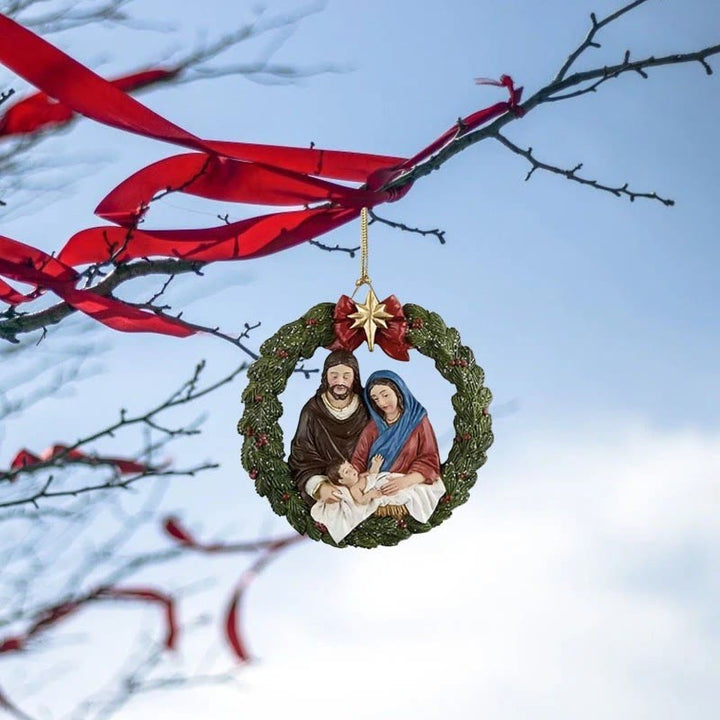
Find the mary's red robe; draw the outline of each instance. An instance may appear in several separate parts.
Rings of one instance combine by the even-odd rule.
[[[425,483],[431,484],[440,477],[440,463],[438,445],[433,429],[427,417],[425,415],[412,432],[390,468],[390,472],[406,474],[413,472],[419,472],[425,479]],[[354,467],[360,472],[367,471],[370,447],[378,436],[377,424],[371,420],[365,427],[360,435],[351,460]]]

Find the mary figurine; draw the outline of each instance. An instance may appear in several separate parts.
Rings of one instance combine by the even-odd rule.
[[[437,441],[425,409],[417,400],[400,377],[390,370],[381,370],[374,373],[368,378],[364,393],[371,418],[359,437],[351,463],[360,472],[367,470],[372,456],[381,455],[383,459],[381,471],[389,473],[384,480],[381,488],[386,501],[380,504],[407,505],[411,514],[423,522],[427,521],[445,490],[440,474],[440,462]],[[421,514],[422,518],[416,516],[407,500],[409,495],[416,496],[425,509]]]

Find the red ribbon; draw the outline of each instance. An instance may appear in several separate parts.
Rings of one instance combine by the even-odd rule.
[[[246,590],[261,570],[283,549],[306,538],[301,535],[293,535],[274,542],[267,549],[242,575],[230,599],[226,613],[224,622],[226,637],[231,648],[236,657],[242,662],[248,662],[251,658],[241,632],[239,619],[242,599]]]
[[[110,587],[99,590],[96,597],[102,599],[136,600],[158,604],[164,608],[166,633],[164,641],[165,649],[174,650],[177,644],[178,627],[173,597],[150,588],[124,588]]]
[[[255,258],[283,250],[316,237],[358,217],[361,210],[333,209],[320,209],[285,212],[261,216],[211,228],[179,230],[130,230],[112,227],[97,227],[84,230],[71,237],[60,253],[59,258],[71,265],[99,262],[112,255],[117,263],[153,255],[174,257],[190,261],[205,262]]]
[[[133,307],[121,301],[89,291],[74,288],[80,277],[73,268],[38,249],[0,235],[0,274],[11,279],[33,285],[37,289],[29,295],[23,295],[3,281],[0,287],[0,294],[3,300],[13,305],[33,299],[43,290],[51,290],[71,306],[113,329],[128,332],[153,332],[183,337],[194,334],[194,330],[178,320]]]
[[[171,537],[179,544],[189,549],[211,554],[230,552],[235,552],[239,549],[246,550],[254,550],[261,546],[250,544],[235,545],[223,543],[201,543],[192,535],[188,529],[183,526],[177,518],[170,516],[163,521],[163,528],[167,534]]]
[[[182,525],[177,518],[170,516],[163,521],[163,528],[168,535],[185,548],[206,553],[217,553],[255,550],[262,549],[263,551],[251,566],[243,573],[232,594],[224,618],[224,628],[226,638],[234,655],[242,662],[250,661],[250,655],[240,629],[239,619],[242,599],[246,590],[262,569],[283,549],[304,539],[304,536],[295,534],[274,540],[251,543],[238,543],[234,544],[216,543],[211,544],[198,542],[193,534]]]
[[[10,465],[12,470],[31,467],[36,464],[45,463],[59,457],[64,461],[71,462],[81,462],[92,465],[100,464],[114,465],[121,474],[131,474],[149,471],[151,467],[134,460],[103,456],[89,455],[76,449],[68,450],[68,445],[56,444],[37,455],[24,448],[17,452]]]
[[[382,189],[457,137],[508,111],[520,114],[521,89],[516,90],[509,75],[486,83],[507,87],[510,99],[469,115],[410,159],[350,152],[204,140],[165,119],[123,92],[171,77],[178,71],[151,70],[107,81],[9,18],[0,15],[0,62],[39,88],[40,92],[12,106],[0,122],[0,135],[30,132],[71,119],[76,112],[122,130],[189,148],[195,152],[173,156],[145,167],[121,183],[100,202],[95,213],[121,227],[93,227],[72,236],[58,256],[66,274],[76,265],[151,256],[186,258],[200,262],[245,259],[278,252],[317,237],[355,219],[361,208],[397,200],[410,190],[410,183],[392,191]],[[182,323],[132,308],[123,303],[73,288],[77,275],[54,281],[36,267],[23,270],[16,265],[0,265],[0,274],[35,285],[37,291],[25,296],[0,279],[0,299],[13,304],[33,299],[39,290],[50,289],[76,308],[115,329],[130,331],[150,331],[185,337],[195,331]],[[135,229],[159,191],[182,192],[216,200],[283,206],[323,203],[318,207],[255,217],[219,227],[199,229],[157,230]],[[349,187],[329,179],[361,183],[361,187]],[[0,239],[0,256],[4,256],[8,238]],[[93,305],[87,295],[99,298]]]
[[[68,106],[58,102],[43,92],[38,92],[15,103],[0,117],[0,137],[5,136],[32,134],[49,127],[54,127],[68,123],[78,115]],[[173,78],[179,70],[157,70],[146,70],[107,81],[116,87],[124,91],[131,91]]]
[[[173,598],[151,588],[141,587],[137,588],[108,587],[99,589],[82,599],[53,606],[40,613],[24,634],[11,636],[0,642],[0,654],[24,650],[28,642],[41,632],[48,629],[74,613],[90,602],[103,599],[120,600],[126,599],[157,603],[165,607],[166,621],[166,633],[164,644],[167,649],[175,649],[178,631]]]
[[[405,361],[409,360],[408,350],[412,347],[406,340],[407,323],[400,301],[392,295],[380,302],[385,305],[385,311],[391,313],[392,317],[386,320],[387,328],[378,328],[375,337],[375,343],[388,355],[396,360]],[[342,349],[353,351],[365,341],[365,335],[362,328],[352,328],[355,320],[347,316],[357,311],[354,301],[346,295],[342,295],[337,303],[333,312],[333,323],[335,334],[335,340],[330,347],[331,350]]]

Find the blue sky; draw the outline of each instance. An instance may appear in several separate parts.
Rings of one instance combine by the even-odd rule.
[[[675,198],[673,209],[648,201],[629,202],[538,171],[525,183],[526,162],[488,140],[467,150],[415,186],[402,201],[377,210],[391,219],[446,230],[447,243],[371,226],[370,273],[377,292],[438,311],[473,349],[494,396],[496,440],[470,500],[444,526],[395,548],[341,552],[309,543],[292,550],[259,580],[248,599],[247,615],[253,649],[263,662],[239,674],[240,689],[215,691],[147,698],[126,717],[187,717],[214,702],[214,719],[281,709],[298,717],[323,717],[350,702],[349,718],[386,717],[393,712],[429,718],[483,713],[494,718],[710,718],[719,701],[711,667],[718,667],[717,572],[720,447],[720,337],[717,227],[719,81],[695,65],[652,70],[649,79],[623,77],[582,98],[543,107],[506,127],[508,137],[548,162],[571,168],[581,161],[586,177]],[[281,87],[227,78],[145,93],[147,104],[202,137],[412,155],[459,117],[504,98],[501,90],[473,85],[473,77],[511,74],[529,95],[549,81],[587,30],[591,10],[603,17],[619,3],[563,1],[329,2],[288,38],[277,58],[300,66],[331,62],[342,70]],[[182,278],[170,295],[188,318],[231,332],[260,319],[254,345],[309,307],[352,290],[359,262],[305,246],[250,263],[217,264],[202,279]],[[5,462],[19,444],[40,449],[57,440],[57,419],[71,435],[164,391],[203,356],[217,375],[243,358],[211,336],[179,340],[101,333],[113,346],[101,359],[106,371],[78,386],[75,396],[50,402],[4,431],[0,452]],[[52,251],[74,232],[96,223],[91,211],[104,194],[132,171],[175,150],[84,121],[44,146],[41,153],[93,164],[62,197],[37,191],[25,211],[9,214],[2,233]],[[173,487],[167,501],[191,523],[221,533],[285,527],[255,495],[239,462],[240,385],[209,403],[207,431],[182,457],[214,457],[224,465],[212,478]],[[651,2],[612,27],[580,67],[617,62],[628,47],[635,57],[688,51],[717,42],[720,8],[711,0]],[[169,35],[147,30],[106,30],[56,38],[63,49],[108,74],[131,70],[177,46]],[[359,357],[364,375],[381,366],[398,370],[428,409],[440,439],[451,436],[450,389],[422,358],[403,366],[366,352]],[[185,41],[221,30],[245,12],[226,0],[209,0],[181,11],[165,0],[136,10],[172,21]],[[148,226],[212,225],[219,210],[237,218],[254,213],[176,197],[148,217]],[[315,384],[294,379],[284,397],[286,435]],[[360,227],[347,225],[325,241],[356,245]],[[270,12],[299,6],[295,3],[268,2]],[[375,680],[358,691],[357,677]]]

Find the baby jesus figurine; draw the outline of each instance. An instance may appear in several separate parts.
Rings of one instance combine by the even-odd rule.
[[[382,492],[388,481],[405,476],[399,473],[379,472],[384,458],[379,454],[372,456],[369,471],[360,473],[347,459],[338,461],[328,467],[325,473],[336,489],[333,493],[338,500],[334,502],[318,501],[311,508],[311,515],[315,521],[325,526],[335,542],[339,542],[358,525],[373,514],[378,507],[390,505],[404,505],[412,517],[423,524],[428,521],[445,489],[443,482],[439,479],[431,485],[419,484],[409,488],[387,492]]]
[[[380,489],[376,485],[375,477],[369,478],[378,475],[383,459],[382,455],[375,455],[371,460],[368,472],[358,473],[357,469],[348,461],[344,460],[331,466],[327,470],[328,479],[335,485],[346,487],[354,501],[360,505],[367,505],[371,500],[380,499],[383,495]]]
[[[311,515],[315,521],[325,526],[335,542],[339,542],[352,530],[375,511],[380,505],[392,501],[383,494],[380,487],[385,479],[392,474],[386,472],[378,473],[384,458],[380,455],[376,455],[372,458],[368,472],[360,473],[346,458],[335,462],[326,469],[326,474],[330,483],[336,488],[333,494],[338,500],[334,502],[318,501],[311,508]]]

